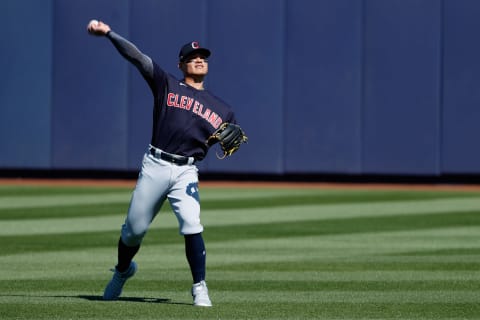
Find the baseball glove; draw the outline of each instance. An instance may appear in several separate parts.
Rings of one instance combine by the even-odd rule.
[[[229,123],[223,123],[206,141],[207,145],[211,146],[219,141],[223,153],[220,157],[217,153],[217,158],[222,159],[226,157],[226,156],[230,156],[239,149],[241,144],[247,142],[248,138],[245,133],[240,126],[235,124]]]

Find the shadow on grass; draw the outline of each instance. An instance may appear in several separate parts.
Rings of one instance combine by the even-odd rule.
[[[33,297],[40,298],[75,298],[82,299],[90,301],[97,301],[109,303],[110,302],[116,302],[114,301],[105,301],[102,296],[94,295],[76,295],[72,296],[62,295],[47,296],[45,295],[35,295],[13,294],[0,294],[0,297],[20,297],[29,298]],[[117,301],[143,303],[154,303],[176,305],[186,305],[191,306],[191,303],[179,302],[174,302],[170,300],[172,299],[161,298],[137,297],[121,297],[115,301]]]
[[[131,302],[148,303],[159,303],[163,304],[182,305],[192,305],[188,303],[178,302],[172,302],[171,299],[162,298],[158,298],[136,297],[120,297],[117,301]],[[104,301],[102,296],[90,295],[79,295],[75,297],[87,300],[92,301],[113,302],[115,301]]]

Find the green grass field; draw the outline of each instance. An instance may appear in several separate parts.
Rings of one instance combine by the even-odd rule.
[[[110,269],[116,261],[116,245],[131,193],[131,187],[0,186],[0,319],[476,319],[480,318],[480,192],[454,190],[446,191],[286,188],[260,188],[206,187],[201,189],[202,213],[207,249],[207,279],[214,308],[196,308],[191,306],[191,279],[184,254],[183,239],[179,236],[175,218],[167,203],[154,222],[136,259],[140,272],[126,284],[122,298],[115,302],[100,301],[103,290],[111,275]]]

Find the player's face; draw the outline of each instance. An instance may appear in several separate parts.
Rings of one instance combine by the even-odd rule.
[[[182,63],[182,69],[186,74],[194,76],[205,76],[208,72],[208,60],[205,56],[201,55],[193,55],[189,57],[183,62]]]

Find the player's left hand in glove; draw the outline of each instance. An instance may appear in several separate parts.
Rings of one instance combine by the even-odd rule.
[[[229,123],[224,123],[207,139],[206,144],[211,146],[219,141],[221,148],[223,152],[223,156],[219,157],[221,159],[225,158],[226,156],[230,156],[239,149],[241,144],[247,142],[248,138],[245,133],[240,126],[235,124]]]

